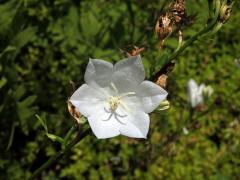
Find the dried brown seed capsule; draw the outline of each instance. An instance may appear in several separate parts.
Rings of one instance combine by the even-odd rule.
[[[167,84],[167,80],[168,76],[166,74],[162,74],[161,77],[160,75],[156,82],[156,84],[165,89],[165,88]]]
[[[181,26],[186,17],[185,4],[185,0],[175,0],[174,2],[170,4],[169,9],[169,10],[172,14],[172,15],[174,22],[177,26]]]
[[[68,110],[71,116],[76,120],[78,124],[81,124],[82,123],[81,119],[81,115],[82,116],[80,112],[76,110],[75,106],[68,100],[67,103]]]
[[[166,13],[162,15],[158,18],[155,28],[155,31],[159,38],[161,42],[161,48],[163,45],[163,43],[166,38],[172,33],[173,28],[173,24],[171,19],[168,13]]]

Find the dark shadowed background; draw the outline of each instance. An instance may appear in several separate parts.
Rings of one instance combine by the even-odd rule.
[[[77,87],[83,83],[83,77],[89,57],[103,59],[111,62],[115,62],[125,57],[124,50],[133,44],[147,49],[142,52],[147,78],[162,65],[158,60],[163,51],[158,51],[158,40],[154,32],[156,20],[170,1],[156,0],[80,0],[0,0],[0,174],[0,179],[20,180],[28,178],[32,172],[45,162],[51,156],[61,149],[61,144],[48,138],[44,129],[36,115],[46,122],[49,133],[64,137],[75,123],[67,111],[66,101],[73,91],[69,80],[74,81]],[[122,136],[105,140],[98,140],[92,133],[85,138],[60,160],[41,174],[38,179],[50,180],[61,179],[171,179],[208,179],[225,180],[240,179],[240,65],[234,60],[240,57],[240,3],[235,3],[230,19],[218,33],[203,38],[188,48],[179,57],[175,68],[169,77],[167,89],[170,106],[168,110],[152,114],[150,131],[147,140],[140,140],[128,138]],[[205,25],[208,14],[208,5],[206,0],[187,0],[187,13],[195,16],[193,22],[183,28],[183,34],[184,40],[192,36]],[[187,82],[191,77],[199,83],[203,83],[213,86],[214,94],[206,100],[202,109],[191,110],[187,95]],[[179,45],[176,30],[165,42],[165,53],[171,53]],[[73,132],[71,139],[76,135]]]

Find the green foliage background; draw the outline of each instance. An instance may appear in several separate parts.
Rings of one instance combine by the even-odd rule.
[[[163,52],[159,52],[157,45],[158,41],[154,33],[154,27],[157,18],[169,1],[153,0],[117,0],[113,1],[101,0],[41,0],[0,0],[0,11],[0,153],[0,179],[27,179],[32,172],[58,151],[61,147],[58,142],[54,142],[47,138],[44,129],[34,114],[37,114],[46,121],[49,133],[64,137],[74,123],[67,111],[66,100],[71,94],[70,80],[75,82],[78,87],[83,83],[83,76],[89,56],[115,62],[125,56],[120,50],[132,44],[148,47],[142,54],[147,76],[160,69],[162,63],[159,59]],[[172,105],[169,110],[152,114],[149,136],[148,140],[138,140],[120,136],[115,138],[104,140],[97,140],[92,133],[79,143],[67,155],[51,168],[42,173],[40,179],[168,179],[218,179],[223,180],[240,179],[240,71],[233,59],[240,57],[240,4],[235,3],[231,18],[217,34],[206,37],[187,49],[179,58],[175,68],[169,78],[167,89],[169,93],[168,99]],[[203,82],[210,85],[214,88],[214,95],[205,102],[204,111],[196,110],[192,112],[187,98],[186,85],[189,78],[194,78],[199,83]],[[184,39],[189,38],[205,25],[207,14],[207,1],[195,0],[187,0],[187,10],[189,15],[197,13],[197,17],[192,25],[184,28]],[[177,46],[177,36],[174,32],[166,42],[167,52],[172,52]],[[182,130],[184,126],[190,131],[186,136]]]

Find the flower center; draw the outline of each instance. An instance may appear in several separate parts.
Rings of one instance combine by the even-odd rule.
[[[127,116],[128,115],[122,115],[116,112],[116,111],[120,104],[126,111],[130,111],[129,107],[122,101],[122,98],[131,95],[135,95],[135,92],[130,92],[124,93],[120,95],[116,87],[112,82],[111,85],[111,86],[113,90],[114,90],[116,95],[114,96],[109,96],[107,100],[107,101],[109,105],[109,109],[107,109],[104,107],[105,112],[110,114],[108,118],[106,119],[101,120],[104,121],[108,121],[114,116],[117,121],[122,124],[126,124],[122,122],[121,121],[119,118],[123,118]]]
[[[117,96],[110,96],[108,100],[109,105],[110,107],[110,111],[116,111],[116,110],[121,102],[121,97]]]

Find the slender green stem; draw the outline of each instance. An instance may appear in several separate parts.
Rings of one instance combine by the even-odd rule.
[[[83,131],[78,133],[76,137],[68,144],[67,145],[65,149],[58,152],[47,161],[41,166],[33,172],[32,176],[29,178],[30,180],[35,178],[39,176],[42,172],[51,166],[59,160],[63,155],[67,153],[79,142],[89,134],[91,133],[90,128],[87,128],[87,129]]]
[[[14,137],[15,131],[15,127],[16,125],[14,121],[11,128],[11,131],[10,136],[6,150],[7,152],[9,150],[12,145],[12,144]]]
[[[65,137],[64,138],[64,147],[65,149],[71,136],[74,132],[74,130],[75,132],[77,128],[75,127],[77,126],[72,126],[68,132],[67,133]]]
[[[177,51],[175,51],[172,55],[168,57],[166,63],[168,63],[173,60],[179,55],[189,46],[197,40],[204,34],[208,32],[214,27],[217,22],[218,21],[212,21],[211,23],[203,28],[197,33],[189,39],[184,43],[183,44],[180,48],[177,49]]]
[[[208,24],[193,36],[184,43],[180,43],[183,45],[178,46],[178,47],[173,53],[173,54],[166,58],[165,63],[162,67],[163,68],[167,67],[165,66],[172,63],[171,62],[179,56],[185,49],[196,41],[200,39],[200,37],[201,37],[205,34],[212,30],[218,22],[217,19],[218,18],[215,18]],[[156,77],[158,78],[159,76],[159,74],[162,70],[161,68],[161,70],[155,73],[153,73],[155,74],[148,79],[153,80],[155,81]]]

